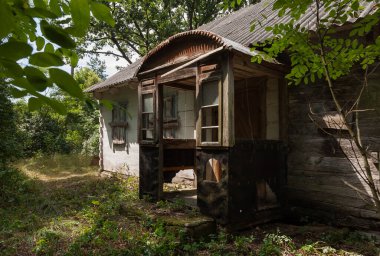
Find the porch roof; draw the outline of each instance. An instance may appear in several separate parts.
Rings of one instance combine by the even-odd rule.
[[[273,4],[276,0],[263,0],[256,4],[248,6],[228,15],[222,16],[209,23],[202,25],[198,29],[177,34],[165,40],[146,55],[122,70],[102,82],[88,88],[85,92],[92,92],[127,83],[136,79],[137,72],[145,60],[158,51],[172,40],[181,36],[185,36],[188,34],[201,34],[206,35],[217,40],[220,44],[226,48],[231,48],[248,55],[261,54],[258,52],[252,52],[250,49],[251,44],[257,42],[261,42],[272,37],[272,33],[265,30],[265,27],[287,22],[290,19],[289,16],[278,17],[277,11],[273,10]],[[313,31],[315,22],[315,7],[313,6],[300,18],[299,23],[302,27],[306,27]],[[367,2],[363,0],[362,4],[364,7],[358,16],[349,18],[348,22],[351,23],[372,13],[377,8],[375,1]],[[254,20],[262,26],[256,26],[255,30],[251,32],[251,25]],[[322,17],[327,14],[322,8],[321,13]]]

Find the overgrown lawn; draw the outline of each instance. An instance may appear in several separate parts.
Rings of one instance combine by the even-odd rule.
[[[361,255],[378,255],[379,251],[374,242],[346,229],[338,229],[322,226],[306,226],[302,227],[276,223],[266,225],[236,234],[228,234],[220,227],[218,233],[203,240],[192,240],[180,229],[169,228],[155,216],[162,214],[168,215],[195,216],[199,215],[198,211],[186,207],[180,202],[171,203],[165,202],[151,203],[138,199],[138,183],[136,178],[98,177],[97,167],[89,167],[89,159],[77,156],[58,156],[52,157],[40,156],[35,158],[21,161],[13,168],[0,171],[1,198],[0,205],[0,255]]]

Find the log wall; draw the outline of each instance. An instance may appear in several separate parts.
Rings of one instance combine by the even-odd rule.
[[[340,225],[355,226],[374,229],[380,229],[380,217],[373,209],[368,196],[370,191],[367,185],[355,171],[350,161],[357,167],[361,166],[355,157],[355,152],[352,147],[349,139],[338,140],[325,133],[312,122],[309,116],[310,110],[320,115],[334,111],[334,105],[325,82],[322,81],[312,85],[289,88],[289,145],[290,151],[288,157],[288,196],[291,216],[297,216],[297,218],[314,217]],[[360,114],[360,121],[363,140],[375,155],[380,151],[380,71],[377,74],[370,76],[369,85],[364,92],[361,109],[375,109]],[[336,92],[339,98],[349,105],[360,88],[361,82],[357,80],[360,75],[353,75],[337,82]],[[378,165],[374,159],[371,164],[374,177],[380,188]],[[332,129],[332,133],[345,132]],[[353,187],[365,193],[358,192]]]

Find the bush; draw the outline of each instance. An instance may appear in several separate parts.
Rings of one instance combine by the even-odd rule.
[[[16,116],[15,115],[12,102],[9,99],[8,89],[4,84],[0,84],[0,143],[0,168],[5,166],[8,163],[16,158],[20,155],[21,148],[17,142]]]
[[[27,192],[31,191],[31,180],[19,170],[14,168],[7,167],[3,166],[5,167],[0,168],[0,208],[4,207],[10,204],[19,202],[22,198]]]

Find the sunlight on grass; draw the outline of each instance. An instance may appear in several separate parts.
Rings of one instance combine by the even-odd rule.
[[[38,155],[32,158],[21,160],[14,165],[21,170],[31,178],[35,178],[46,181],[50,180],[54,180],[63,178],[66,179],[72,177],[85,176],[90,174],[94,174],[97,170],[97,166],[90,166],[91,158],[86,156],[80,155],[68,155],[57,154],[48,156],[44,155]]]
[[[181,201],[152,203],[138,199],[138,179],[134,177],[114,177],[103,178],[98,175],[97,166],[89,166],[89,159],[73,156],[57,155],[53,157],[42,156],[22,161],[16,165],[21,171],[14,169],[0,173],[2,179],[7,178],[13,182],[0,183],[0,187],[6,195],[1,194],[0,209],[0,255],[178,255],[378,255],[376,247],[372,241],[348,230],[340,230],[329,227],[325,229],[313,229],[313,227],[299,227],[277,223],[268,225],[242,233],[230,234],[219,228],[218,233],[207,238],[194,239],[186,234],[184,229],[170,224],[202,217],[197,210],[188,208]]]

